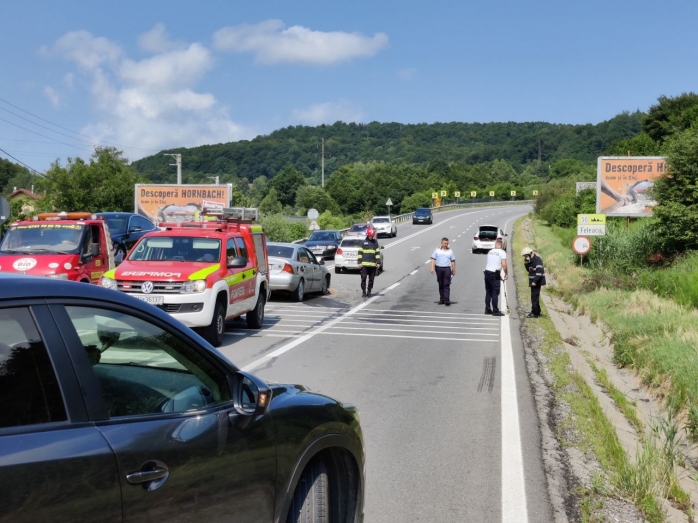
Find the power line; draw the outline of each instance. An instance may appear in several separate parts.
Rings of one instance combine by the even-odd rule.
[[[43,137],[61,144],[76,148],[81,150],[86,151],[87,149],[79,147],[77,145],[66,143],[56,139],[31,130],[21,126],[3,118],[0,118],[0,120],[10,124],[24,130],[37,135]]]
[[[97,139],[77,132],[67,128],[43,118],[17,106],[1,98],[0,101],[4,103],[36,118],[57,127],[88,139],[92,142],[101,142],[105,144],[114,146],[119,148],[155,152],[160,151],[157,149],[150,149],[134,147],[130,147]],[[58,131],[50,130],[54,133]],[[3,110],[10,112],[6,109]],[[40,125],[33,122],[36,125]]]
[[[7,112],[32,124],[55,133],[87,144],[91,146],[93,142],[89,142],[54,130],[46,126],[34,122],[29,119],[15,113],[4,108],[0,106],[0,110],[6,111]],[[78,132],[74,134],[79,134]]]
[[[34,172],[38,175],[44,177],[45,175],[37,171],[23,162],[19,160],[2,149],[0,147],[0,152],[4,153],[4,154],[30,170]]]

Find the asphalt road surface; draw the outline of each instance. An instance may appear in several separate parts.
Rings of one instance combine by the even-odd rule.
[[[361,417],[367,455],[365,522],[552,522],[542,464],[538,423],[524,363],[513,281],[506,285],[512,316],[500,318],[484,315],[484,255],[471,253],[472,236],[480,224],[500,225],[510,235],[515,218],[530,211],[530,207],[511,207],[456,211],[434,214],[434,225],[399,224],[397,238],[378,240],[384,246],[385,272],[376,278],[373,297],[362,300],[358,273],[334,273],[331,259],[332,293],[322,297],[309,297],[302,303],[294,303],[289,297],[273,296],[267,307],[262,331],[245,330],[242,320],[228,325],[226,343],[221,349],[235,364],[270,381],[300,383],[313,390],[356,405]],[[451,307],[440,306],[436,277],[429,273],[429,258],[444,236],[449,238],[457,260],[457,272],[451,286]]]

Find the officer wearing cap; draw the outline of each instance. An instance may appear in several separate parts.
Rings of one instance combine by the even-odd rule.
[[[440,300],[438,303],[450,306],[450,289],[451,279],[456,273],[456,267],[455,256],[453,252],[449,247],[449,242],[448,238],[444,237],[441,242],[441,247],[435,250],[431,257],[431,265],[430,270],[431,274],[436,273],[439,289]]]
[[[542,260],[529,246],[522,249],[521,254],[524,258],[525,267],[529,275],[529,285],[531,289],[531,302],[532,306],[531,311],[527,316],[529,318],[538,318],[541,313],[539,299],[542,286],[546,285],[545,273]]]
[[[486,266],[484,271],[485,287],[486,292],[485,297],[485,314],[490,314],[496,316],[501,316],[505,315],[498,309],[501,279],[507,280],[508,276],[507,257],[506,253],[502,248],[503,243],[501,237],[497,237],[495,244],[495,248],[488,251]]]

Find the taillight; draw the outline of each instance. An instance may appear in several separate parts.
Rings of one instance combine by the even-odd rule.
[[[292,266],[289,263],[285,263],[283,268],[283,272],[288,272],[286,273],[294,274],[294,270]]]
[[[474,238],[474,240],[477,240],[475,241],[479,240],[479,236],[475,235]]]
[[[342,249],[341,248],[337,248],[336,254],[342,255],[343,253]]]

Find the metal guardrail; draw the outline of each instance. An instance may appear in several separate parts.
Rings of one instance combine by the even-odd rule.
[[[450,204],[438,207],[430,207],[432,213],[438,212],[442,212],[467,208],[492,207],[500,207],[522,205],[529,205],[535,203],[535,200],[516,200],[512,201],[484,202],[470,203]],[[395,223],[401,223],[412,219],[413,214],[412,212],[391,217]],[[308,238],[305,238],[293,241],[292,243],[297,244],[305,242]],[[339,231],[343,233],[347,232],[349,228],[341,229]]]

